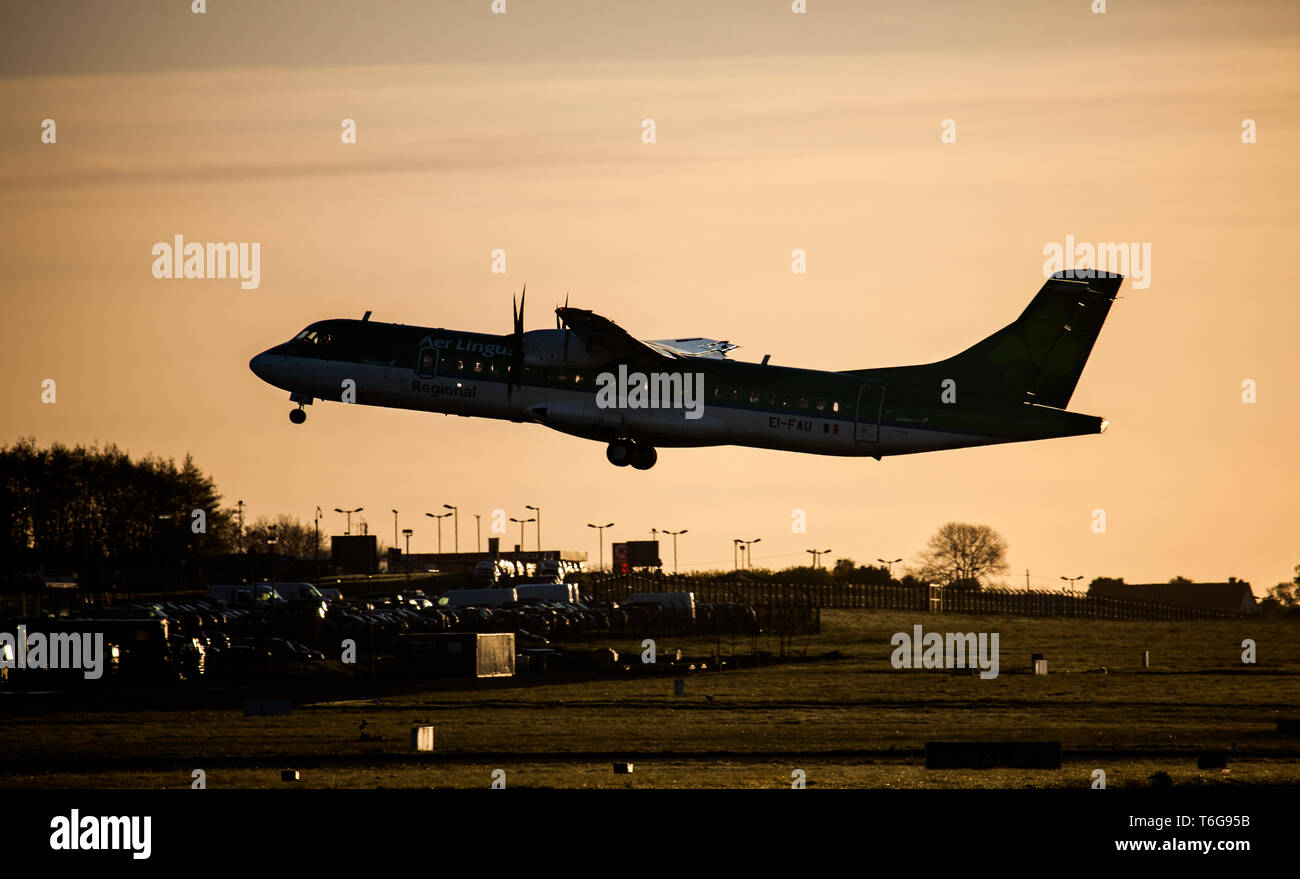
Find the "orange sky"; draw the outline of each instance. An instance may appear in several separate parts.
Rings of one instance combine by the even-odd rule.
[[[544,544],[597,551],[590,522],[616,521],[611,538],[649,538],[650,528],[690,529],[680,542],[682,567],[730,565],[732,537],[757,538],[755,564],[789,565],[814,547],[862,561],[913,556],[943,521],[987,522],[1010,541],[1011,584],[1060,585],[1059,576],[1123,576],[1131,582],[1245,577],[1260,595],[1300,562],[1295,444],[1300,432],[1296,281],[1300,9],[1295,4],[1119,3],[1097,16],[1084,3],[857,5],[814,0],[800,17],[785,3],[510,3],[495,17],[486,1],[452,5],[216,2],[201,16],[179,1],[133,4],[7,4],[0,10],[0,260],[5,320],[0,331],[0,441],[115,442],[137,454],[195,455],[230,503],[243,498],[251,515],[365,506],[373,532],[391,541],[393,507],[416,532],[412,549],[433,550],[437,533],[422,513],[460,505],[462,548],[472,546],[473,514],[542,506]],[[550,308],[564,299],[607,315],[641,338],[704,335],[741,342],[740,357],[833,370],[925,362],[953,354],[1015,318],[1041,284],[1044,244],[1079,240],[1151,243],[1150,287],[1123,288],[1070,406],[1113,422],[1107,435],[870,461],[742,449],[664,450],[652,472],[611,468],[601,446],[532,426],[318,403],[302,428],[289,424],[287,397],[247,371],[249,357],[319,318],[349,316],[506,333],[512,293],[529,284],[529,328],[554,326]],[[260,241],[262,285],[245,294],[233,280],[155,281],[150,247],[178,233],[193,241]],[[508,251],[508,274],[490,273],[492,249]],[[790,273],[792,249],[808,251],[808,274]],[[358,144],[340,143],[342,119],[357,120]],[[791,510],[807,510],[808,534],[791,534]],[[1258,144],[1241,144],[1242,119],[1257,120]],[[57,121],[57,144],[41,144],[41,119]],[[641,144],[641,119],[656,120],[657,144]],[[44,378],[57,380],[58,403],[40,403]],[[940,143],[941,120],[956,120],[957,143]],[[1258,403],[1240,401],[1245,378],[1257,382]],[[1107,534],[1090,530],[1095,508],[1107,511]]]

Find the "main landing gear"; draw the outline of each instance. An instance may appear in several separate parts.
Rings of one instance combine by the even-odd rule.
[[[639,470],[647,470],[654,466],[657,460],[657,452],[652,445],[635,443],[629,439],[618,439],[611,442],[607,448],[607,459],[616,466],[631,466]]]

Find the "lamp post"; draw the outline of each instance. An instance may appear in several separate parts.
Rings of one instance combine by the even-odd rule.
[[[406,580],[409,581],[411,567],[410,562],[409,547],[410,539],[413,533],[413,529],[402,529],[402,533],[405,537],[405,566]]]
[[[481,554],[482,551],[481,546],[481,514],[473,514],[476,521],[476,552]]]
[[[536,517],[537,545],[539,553],[541,549],[540,531],[541,525],[541,512],[539,507],[530,505],[526,505],[526,509],[536,511]]]
[[[738,555],[739,551],[740,539],[733,539],[733,571],[739,571]]]
[[[806,552],[813,555],[813,565],[814,569],[819,568],[819,561],[821,556],[833,552],[829,549],[821,550],[808,549]]]
[[[587,526],[598,530],[599,534],[599,544],[600,548],[599,553],[599,569],[603,570],[603,530],[614,525],[615,524],[611,522],[604,525],[597,525],[588,523]]]
[[[454,528],[454,552],[459,553],[458,544],[458,507],[448,504],[444,504],[444,508],[452,511]]]
[[[322,516],[322,512],[320,507],[316,505],[315,512],[315,538],[313,547],[314,553],[314,558],[315,578],[319,582],[319,523]]]
[[[268,559],[270,575],[271,589],[270,597],[272,610],[274,610],[275,604],[275,560],[272,548],[278,543],[277,530],[277,525],[273,524],[268,526],[269,535],[266,541],[268,548]]]
[[[1080,576],[1072,577],[1061,576],[1060,579],[1069,582],[1069,589],[1073,591],[1074,583],[1083,578],[1081,574]]]
[[[364,508],[357,508],[349,510],[339,508],[335,508],[335,512],[343,513],[347,515],[347,527],[344,535],[350,535],[351,531],[351,514],[361,512]]]
[[[520,524],[521,542],[519,546],[521,552],[524,551],[524,528],[526,523],[535,522],[536,520],[534,516],[527,519],[522,519],[511,517],[510,521]]]
[[[752,558],[751,545],[758,542],[761,542],[761,538],[757,538],[752,540],[742,540],[740,541],[744,546],[746,554],[746,571],[752,566]]]
[[[438,526],[438,553],[442,554],[441,537],[441,521],[442,519],[452,515],[452,513],[441,514],[425,513],[426,516],[437,520]]]
[[[892,583],[892,564],[903,561],[901,558],[893,560],[886,560],[878,558],[877,561],[887,566],[887,574]]]
[[[667,529],[663,529],[663,533],[672,535],[673,539],[674,557],[674,574],[677,574],[678,570],[677,545],[677,536],[688,532],[688,529],[683,529],[679,531],[672,531]]]
[[[398,541],[398,510],[394,509],[393,508],[392,512],[394,516],[394,548]]]

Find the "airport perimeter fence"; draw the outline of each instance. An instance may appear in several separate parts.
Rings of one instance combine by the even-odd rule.
[[[760,632],[770,635],[794,637],[821,633],[820,606],[811,594],[799,587],[764,584],[769,587],[761,592],[745,591],[729,588],[735,584],[676,579],[669,580],[650,576],[620,574],[590,579],[583,587],[584,600],[596,603],[611,602],[624,603],[633,593],[693,592],[697,608],[695,619],[681,624],[681,631],[664,631],[668,634],[723,634]],[[612,622],[611,632],[621,634],[645,631],[645,621],[631,617],[627,623]],[[664,623],[674,616],[665,614]]]
[[[861,584],[847,583],[797,584],[728,580],[712,580],[632,574],[619,574],[593,580],[585,589],[598,601],[621,600],[633,592],[693,592],[698,603],[741,603],[756,607],[771,600],[789,605],[805,602],[817,608],[855,608],[937,613],[1089,618],[1106,620],[1175,621],[1243,618],[1248,614],[1111,598],[1075,591],[1061,591],[1001,589],[959,590],[935,586],[917,588],[898,584]]]

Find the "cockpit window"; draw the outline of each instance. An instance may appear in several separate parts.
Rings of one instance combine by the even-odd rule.
[[[294,341],[301,341],[309,344],[322,345],[328,345],[331,340],[331,334],[328,332],[323,332],[314,328],[309,327],[294,337]]]

